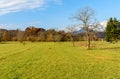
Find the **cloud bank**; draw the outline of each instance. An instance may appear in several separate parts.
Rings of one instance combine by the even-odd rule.
[[[7,13],[17,12],[25,10],[35,9],[36,8],[40,8],[44,7],[45,3],[46,5],[47,0],[0,0],[0,15],[9,14]],[[56,0],[50,0],[53,1],[58,1]]]

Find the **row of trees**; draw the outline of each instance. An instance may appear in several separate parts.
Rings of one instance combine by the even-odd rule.
[[[21,41],[19,42],[28,41],[33,41],[31,42],[36,41],[45,41],[49,42],[52,41],[56,42],[63,41],[69,41],[73,40],[73,37],[75,41],[85,40],[84,35],[84,33],[82,33],[74,34],[70,32],[66,32],[62,30],[63,31],[57,31],[54,29],[52,29],[46,30],[42,28],[28,27],[24,30],[26,31],[18,30],[20,29],[14,30],[12,30],[0,29],[0,41]]]
[[[42,28],[28,27],[24,30],[26,31],[18,30],[20,29],[14,30],[12,30],[0,29],[0,41],[21,41],[19,42],[28,41],[33,41],[31,42],[38,41],[43,41],[52,42],[50,41],[55,42],[56,42],[63,41],[61,42],[66,41],[82,41],[87,40],[86,37],[85,32],[78,33],[74,33],[74,31],[64,32],[66,31],[60,30],[62,31],[57,31],[54,29],[52,29],[46,30]],[[91,33],[91,40],[99,40],[98,34],[102,33],[100,32],[95,34],[93,33]]]
[[[118,19],[114,18],[110,18],[108,22],[107,21],[106,34],[106,41],[109,42],[114,42],[112,41],[118,42],[116,41],[120,40],[120,21]]]

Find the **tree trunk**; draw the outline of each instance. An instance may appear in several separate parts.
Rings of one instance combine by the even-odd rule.
[[[90,37],[90,33],[89,32],[85,33],[87,34],[87,43],[88,41],[87,46],[87,48],[89,51],[91,42]]]

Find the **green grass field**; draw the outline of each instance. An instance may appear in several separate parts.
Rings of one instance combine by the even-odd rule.
[[[72,44],[69,42],[60,43],[48,42],[38,42],[32,43],[28,42],[24,45],[18,42],[9,42],[1,44],[0,45],[0,79],[120,79],[120,44],[111,44],[104,42],[93,42],[92,47],[94,48],[90,50],[86,50],[84,42],[78,42],[76,43],[76,47],[72,47]]]

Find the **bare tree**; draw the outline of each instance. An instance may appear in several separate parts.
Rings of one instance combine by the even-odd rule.
[[[74,40],[74,36],[73,32],[77,30],[76,29],[77,25],[73,25],[66,27],[67,31],[71,33],[71,39],[73,46],[74,48],[75,46]]]
[[[87,49],[90,49],[91,41],[90,36],[92,35],[90,35],[92,30],[94,30],[92,29],[96,27],[96,24],[94,24],[94,14],[95,14],[93,9],[90,8],[90,7],[86,7],[78,11],[78,13],[74,16],[74,20],[75,19],[78,21],[80,21],[80,24],[81,22],[86,33],[87,41]]]
[[[18,30],[17,35],[17,40],[24,44],[24,38],[25,34],[24,31]]]

